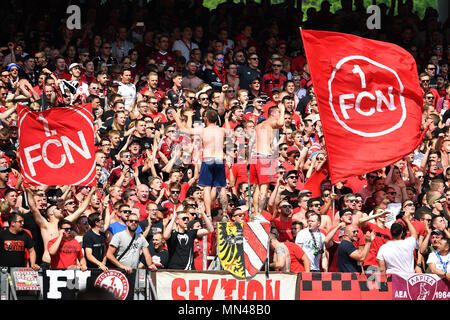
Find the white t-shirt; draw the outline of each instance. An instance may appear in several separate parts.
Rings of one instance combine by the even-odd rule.
[[[441,259],[439,259],[438,253],[435,251],[434,251],[430,253],[428,258],[427,260],[427,264],[434,263],[437,269],[441,271],[448,272],[450,272],[450,268],[449,264],[450,258],[450,253],[444,256],[440,256]],[[446,264],[446,268],[444,268],[444,264]],[[442,263],[441,261],[442,259]]]
[[[305,253],[306,253],[311,262],[311,270],[320,271],[320,260],[321,254],[315,255],[314,256],[314,252],[319,248],[325,250],[325,246],[324,239],[325,241],[325,236],[320,230],[313,232],[315,240],[316,245],[315,246],[314,241],[308,228],[304,228],[296,235],[295,243],[300,245]]]
[[[123,98],[124,96],[125,101],[124,106],[125,104],[125,109],[128,110],[132,104],[136,101],[136,95],[137,97],[136,89],[135,85],[131,83],[127,84],[120,83],[119,87],[118,92]]]
[[[377,259],[385,262],[386,268],[386,273],[399,273],[403,272],[414,273],[414,249],[418,249],[418,241],[414,237],[410,237],[402,240],[389,241],[380,247],[377,255]]]
[[[183,40],[175,40],[173,44],[172,51],[180,51],[182,55],[186,58],[186,62],[190,60],[190,51],[191,51],[198,48],[198,46],[196,43],[190,42],[191,43],[186,45]]]

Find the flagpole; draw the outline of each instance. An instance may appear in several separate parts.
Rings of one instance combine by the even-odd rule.
[[[334,221],[335,213],[335,202],[333,198],[332,201],[332,212],[333,219]],[[336,186],[332,185],[332,193],[335,194],[335,187]]]
[[[247,169],[248,187],[248,207],[249,221],[252,221],[252,213],[251,211],[252,207],[251,205],[252,201],[252,189],[250,183],[250,172],[251,154],[251,150],[250,139],[249,137],[249,142],[248,146],[249,146],[247,159],[248,157]]]

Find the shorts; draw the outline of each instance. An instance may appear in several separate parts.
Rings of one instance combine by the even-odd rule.
[[[201,165],[200,174],[198,182],[198,185],[202,186],[213,187],[226,187],[227,185],[225,169],[225,165],[222,159],[208,158],[204,158]]]
[[[271,155],[263,155],[259,154],[259,155],[254,156],[251,162],[250,167],[250,184],[268,184],[276,182],[276,168],[278,165],[277,159],[273,159]]]

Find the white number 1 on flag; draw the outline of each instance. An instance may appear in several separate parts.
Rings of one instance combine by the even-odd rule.
[[[358,73],[361,79],[361,86],[364,90],[366,87],[365,74],[364,74],[359,65],[354,65],[354,67],[352,71],[354,74]]]

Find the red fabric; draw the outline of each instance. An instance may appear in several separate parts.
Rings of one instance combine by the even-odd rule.
[[[77,266],[77,259],[82,259],[83,255],[82,249],[78,241],[73,238],[69,240],[62,239],[58,250],[56,254],[51,256],[50,268],[60,268],[65,269],[71,266]],[[50,248],[52,245],[58,238],[57,236],[56,238],[52,239],[48,242],[47,248]]]
[[[95,155],[93,119],[91,102],[89,104],[67,108],[53,108],[40,112],[34,112],[19,104],[17,108],[17,112],[19,119],[19,149],[20,157],[23,161],[21,168],[25,185],[71,185],[96,186],[95,171]]]
[[[301,259],[305,253],[299,245],[289,241],[284,242],[284,243],[287,247],[288,248],[291,262],[290,271],[295,273],[304,272],[305,268]]]
[[[292,223],[292,219],[289,219],[287,222],[282,220],[280,216],[276,218],[271,221],[279,233],[279,239],[282,243],[289,240],[293,240],[292,232],[291,227]]]
[[[322,169],[318,171],[314,171],[311,175],[306,181],[304,187],[304,189],[308,190],[312,192],[312,197],[320,197],[321,195],[320,184],[323,180],[328,178],[328,161],[322,165]]]
[[[415,60],[408,52],[396,45],[374,40],[370,40],[351,35],[332,32],[301,30],[302,37],[318,104],[326,144],[332,183],[336,183],[348,177],[363,174],[387,166],[402,158],[413,151],[422,140],[421,129],[423,99],[421,93]]]
[[[381,228],[377,225],[373,223],[367,222],[367,226],[362,229],[363,233],[367,231],[375,231],[375,238],[372,242],[369,252],[365,260],[363,265],[366,266],[372,265],[373,266],[378,266],[377,255],[380,247],[387,242],[392,238],[389,228]]]

